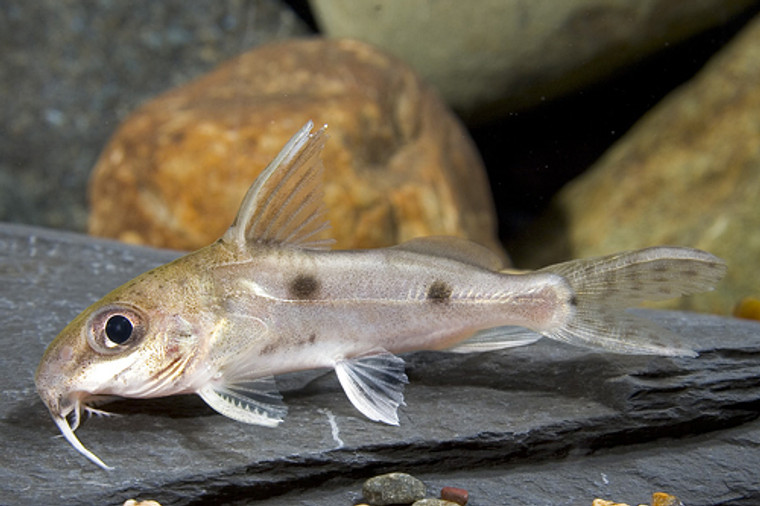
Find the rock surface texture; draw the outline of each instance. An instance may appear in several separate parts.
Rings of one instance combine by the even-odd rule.
[[[334,0],[310,0],[319,23],[330,36],[356,38],[376,45],[405,60],[440,91],[449,104],[467,117],[481,119],[533,106],[569,93],[601,79],[665,47],[721,23],[756,2],[752,0],[710,0],[698,2],[673,2],[669,0],[578,0],[558,2],[553,0],[523,1],[481,0],[474,9],[469,3],[456,0],[401,2]]]
[[[120,504],[130,498],[158,500],[163,506],[182,504],[350,505],[359,502],[363,479],[385,472],[405,471],[423,480],[431,491],[448,485],[468,490],[470,506],[505,504],[589,505],[594,497],[612,497],[632,505],[646,502],[654,490],[668,490],[690,506],[759,504],[760,493],[760,323],[687,313],[650,311],[646,315],[680,333],[701,355],[695,359],[629,356],[595,353],[546,341],[505,352],[470,355],[425,352],[406,355],[409,383],[399,428],[370,422],[352,409],[332,373],[308,372],[278,378],[291,412],[278,429],[244,425],[214,413],[196,396],[111,402],[106,409],[124,416],[87,419],[77,431],[84,444],[117,469],[109,473],[94,466],[63,441],[34,390],[33,375],[45,347],[70,319],[109,290],[149,268],[173,258],[176,254],[35,228],[0,225],[0,324],[2,328],[0,436],[4,456],[0,465],[0,502],[11,504]]]
[[[735,40],[710,62],[697,77],[670,95],[648,114],[589,171],[563,189],[554,201],[552,214],[528,237],[521,256],[541,264],[555,262],[565,257],[583,257],[658,244],[681,244],[705,249],[725,259],[730,267],[727,277],[714,292],[678,302],[680,307],[728,314],[733,306],[744,297],[758,294],[758,273],[757,260],[760,256],[760,234],[750,233],[760,229],[760,98],[760,18],[756,18]]]
[[[485,170],[470,137],[450,111],[407,65],[360,42],[313,39],[263,46],[249,52],[188,85],[166,93],[140,108],[121,126],[104,151],[93,173],[90,190],[91,211],[89,230],[92,234],[143,244],[180,249],[195,249],[216,240],[230,224],[248,187],[296,131],[310,118],[317,125],[327,124],[330,137],[323,153],[326,181],[325,198],[338,248],[365,248],[392,245],[417,236],[452,235],[468,237],[492,249],[502,251],[496,239],[494,210]]]

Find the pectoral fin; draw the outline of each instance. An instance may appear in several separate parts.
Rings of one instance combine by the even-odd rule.
[[[267,377],[234,384],[218,384],[209,383],[197,392],[204,401],[216,411],[225,416],[244,423],[273,427],[281,423],[287,413],[287,409],[277,388],[272,377]]]
[[[394,425],[399,425],[397,408],[404,403],[403,398],[404,385],[409,381],[404,371],[405,367],[403,359],[383,350],[373,354],[339,361],[335,366],[335,370],[342,387],[352,404],[363,414],[372,420]]]

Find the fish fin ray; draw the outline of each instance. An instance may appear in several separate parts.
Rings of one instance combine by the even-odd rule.
[[[117,418],[123,416],[119,414],[95,408],[88,406],[84,406],[84,409],[89,416],[106,417],[112,417]]]
[[[621,353],[679,356],[696,356],[695,352],[682,344],[679,336],[647,320],[628,313],[624,310],[645,300],[661,300],[712,289],[725,273],[726,267],[722,260],[706,252],[690,248],[672,247],[654,247],[596,258],[572,261],[550,266],[539,271],[553,273],[563,277],[572,291],[574,306],[568,320],[560,327],[541,331],[547,337],[572,344]]]
[[[403,394],[404,386],[408,383],[403,359],[383,350],[351,359],[340,360],[336,363],[335,370],[341,385],[349,399],[356,409],[372,420],[392,425],[399,425],[399,420],[397,410],[400,405],[404,405]]]
[[[282,422],[287,413],[287,408],[283,402],[282,397],[276,387],[273,377],[266,377],[232,384],[225,383],[219,384],[210,383],[201,388],[197,393],[209,406],[222,415],[244,423],[273,427]]]
[[[450,348],[445,349],[444,351],[459,353],[476,353],[500,350],[504,349],[529,345],[534,343],[543,337],[541,334],[522,327],[512,326],[504,326],[483,330],[478,332],[466,340]]]
[[[673,356],[696,357],[697,353],[684,344],[679,335],[646,319],[621,310],[615,311],[600,311],[585,311],[572,320],[568,325],[546,334],[547,337],[570,344],[599,349],[616,353]]]
[[[329,224],[323,198],[323,166],[319,157],[327,137],[326,126],[312,133],[313,123],[309,121],[286,145],[254,182],[246,194],[233,224],[223,237],[225,241],[244,247],[250,242],[288,244],[307,249],[329,249],[332,241],[329,235]]]
[[[430,236],[412,239],[393,247],[393,248],[457,261],[465,264],[490,270],[497,271],[504,267],[504,263],[500,257],[486,247],[466,239],[452,236]]]

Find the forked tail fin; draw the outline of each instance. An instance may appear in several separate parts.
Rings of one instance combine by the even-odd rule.
[[[540,271],[557,274],[565,278],[575,294],[573,316],[561,327],[542,332],[547,337],[573,344],[621,353],[681,356],[696,356],[695,352],[682,344],[675,334],[647,320],[628,313],[625,309],[644,301],[664,300],[688,294],[711,290],[726,272],[726,265],[721,259],[701,250],[678,247],[655,247],[596,258],[571,261],[546,267]]]

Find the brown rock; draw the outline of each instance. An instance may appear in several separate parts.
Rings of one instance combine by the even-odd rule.
[[[231,223],[246,189],[289,139],[307,120],[329,125],[330,138],[323,153],[326,176],[325,198],[338,248],[367,248],[391,245],[418,236],[442,234],[467,237],[501,252],[496,239],[493,205],[483,165],[470,138],[455,117],[407,66],[367,45],[355,41],[310,39],[258,47],[184,87],[174,89],[139,108],[118,130],[99,159],[90,183],[91,210],[89,232],[130,242],[180,249],[196,249],[217,239]]]
[[[460,488],[447,486],[442,488],[440,496],[442,500],[448,501],[464,506],[467,504],[469,498],[469,494],[467,490]]]
[[[725,259],[729,266],[728,274],[715,291],[674,302],[669,306],[726,313],[744,296],[756,293],[759,279],[756,260],[760,257],[760,148],[760,21],[758,17],[693,80],[670,95],[647,115],[589,171],[563,189],[553,202],[553,213],[515,254],[541,265],[571,257],[584,257],[659,244],[692,246],[707,250]]]

